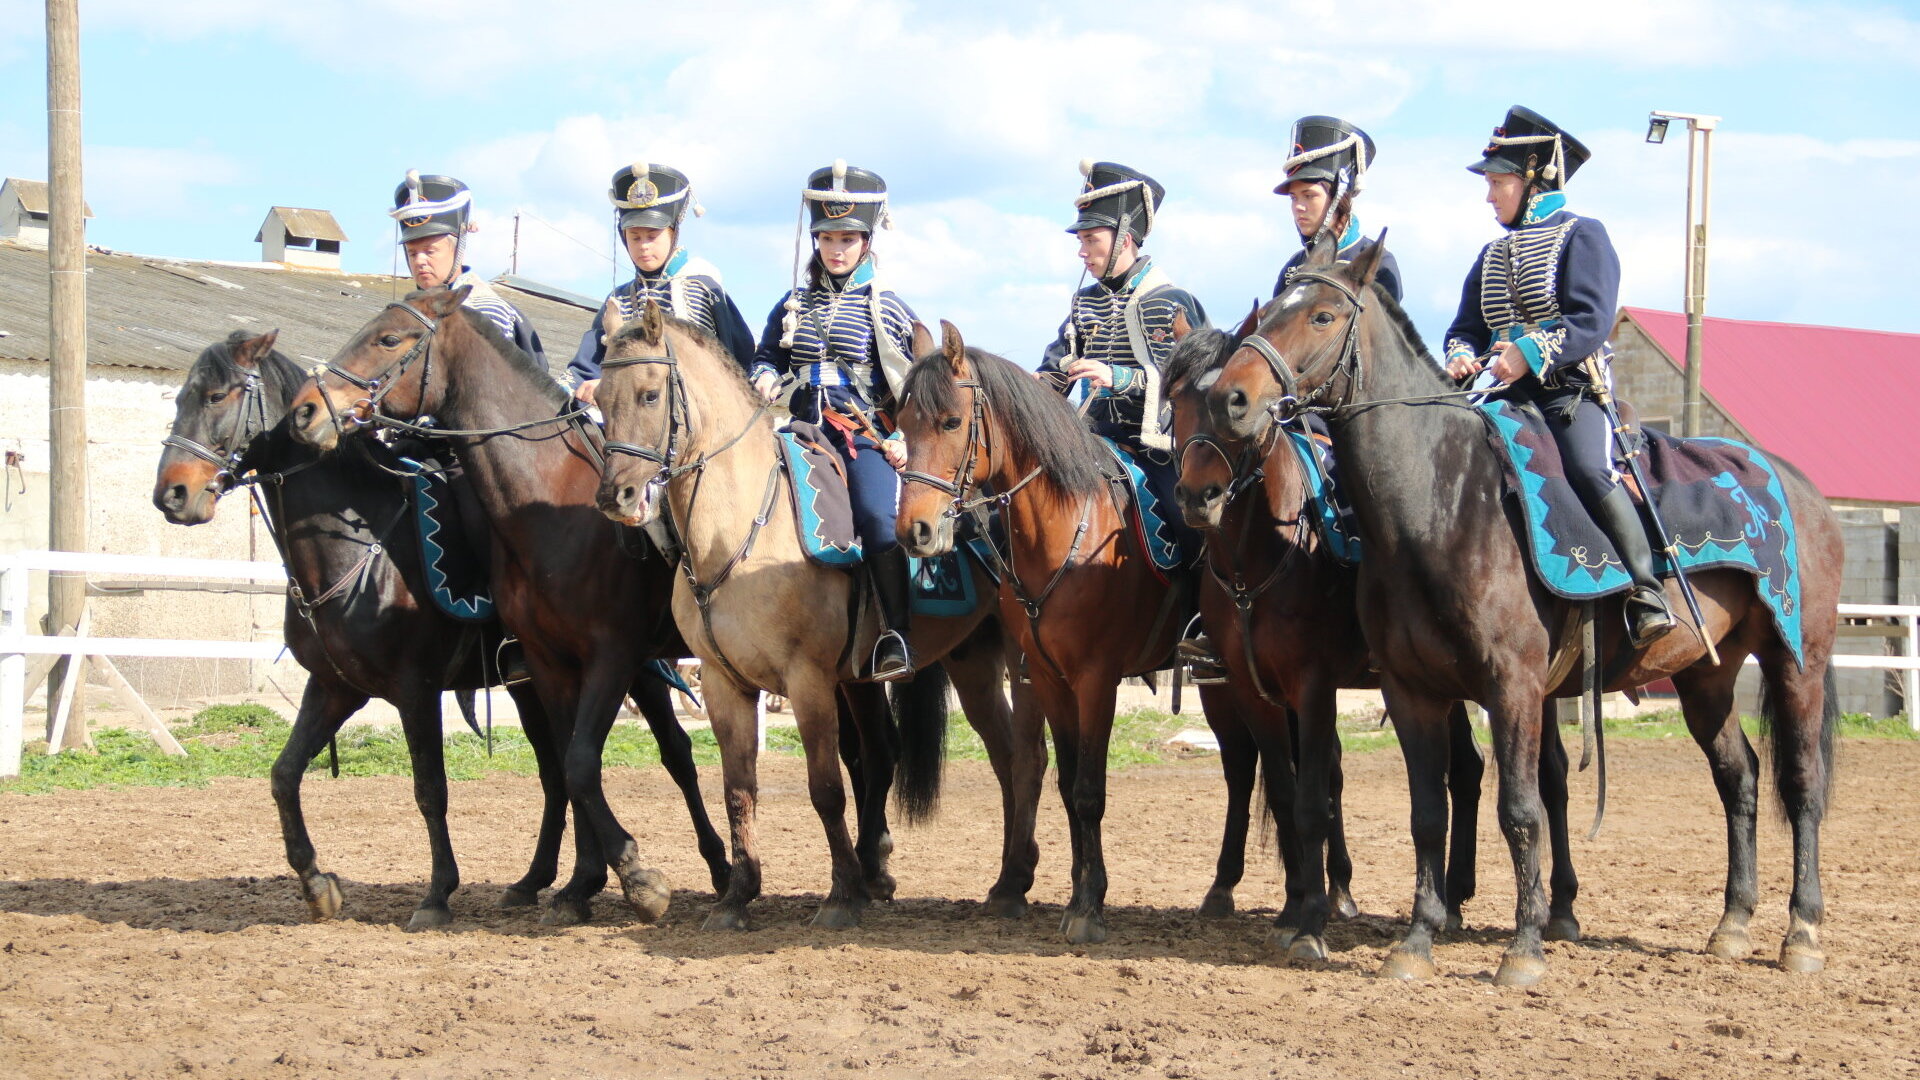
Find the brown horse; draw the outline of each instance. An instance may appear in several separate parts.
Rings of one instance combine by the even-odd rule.
[[[1348,265],[1318,251],[1287,291],[1264,308],[1255,335],[1232,356],[1208,397],[1223,431],[1250,439],[1304,406],[1326,413],[1355,509],[1365,553],[1360,575],[1359,610],[1409,768],[1418,864],[1412,924],[1383,967],[1386,975],[1422,979],[1434,973],[1430,944],[1445,912],[1440,877],[1444,821],[1445,710],[1454,700],[1476,700],[1489,711],[1500,778],[1499,819],[1510,846],[1517,881],[1516,932],[1495,977],[1500,985],[1530,985],[1546,974],[1541,942],[1549,915],[1539,875],[1541,804],[1537,774],[1547,697],[1576,691],[1577,671],[1561,686],[1549,685],[1552,662],[1570,642],[1567,602],[1551,596],[1529,570],[1516,506],[1499,499],[1503,470],[1478,411],[1460,405],[1398,305],[1374,283],[1383,243]],[[1613,690],[1671,677],[1678,689],[1689,729],[1708,757],[1727,817],[1729,866],[1724,913],[1708,944],[1715,956],[1744,957],[1752,950],[1747,928],[1756,896],[1754,845],[1757,761],[1734,708],[1734,684],[1744,658],[1757,657],[1765,689],[1761,710],[1774,744],[1774,779],[1794,837],[1794,884],[1780,964],[1798,972],[1822,968],[1818,831],[1826,801],[1837,717],[1829,670],[1844,552],[1837,524],[1825,500],[1799,470],[1774,458],[1799,534],[1804,666],[1776,629],[1749,573],[1718,568],[1690,574],[1704,613],[1704,627],[1688,621],[1642,653],[1627,655],[1619,598],[1600,604],[1600,652]],[[1720,663],[1708,660],[1704,640],[1717,641]],[[1682,611],[1678,589],[1669,584],[1669,603]]]
[[[671,896],[663,875],[643,865],[638,846],[607,805],[602,785],[602,750],[622,697],[654,658],[685,655],[666,610],[673,566],[656,552],[634,557],[592,505],[599,475],[597,435],[568,409],[569,399],[548,373],[500,335],[491,322],[461,305],[469,289],[418,291],[387,307],[352,338],[290,404],[287,424],[295,439],[327,450],[336,446],[345,433],[372,424],[417,431],[407,421],[431,414],[444,426],[426,432],[454,441],[474,495],[492,528],[490,584],[501,620],[521,641],[532,680],[554,728],[577,830],[574,878],[553,896],[545,921],[568,925],[588,918],[590,897],[604,887],[608,865],[617,873],[628,903],[645,920],[665,912]],[[715,835],[700,844],[717,892],[727,887],[725,848]],[[689,810],[706,818],[696,790],[688,795]]]
[[[1213,428],[1204,398],[1238,338],[1204,327],[1183,340],[1170,358],[1166,375],[1181,469],[1176,494],[1190,525],[1208,535],[1199,606],[1209,633],[1242,699],[1257,703],[1237,715],[1268,763],[1268,793],[1276,819],[1292,818],[1298,868],[1289,861],[1288,898],[1271,940],[1295,959],[1324,959],[1323,926],[1330,914],[1357,915],[1349,893],[1352,869],[1344,843],[1336,690],[1378,687],[1355,605],[1356,571],[1340,562],[1313,522],[1308,479],[1289,440],[1277,426],[1260,442],[1225,440]],[[1453,799],[1446,890],[1448,927],[1461,925],[1461,908],[1475,891],[1475,831],[1483,764],[1464,706],[1456,703],[1449,713],[1448,788]],[[1559,778],[1555,836],[1565,840],[1565,757],[1555,734],[1542,779]],[[1221,741],[1232,807],[1244,806],[1252,766],[1235,772],[1226,740]],[[1274,773],[1293,774],[1289,785],[1274,784]],[[1323,863],[1331,888],[1321,888]]]
[[[610,343],[596,400],[605,413],[610,446],[598,503],[613,520],[636,525],[666,517],[687,551],[672,607],[685,636],[702,660],[708,709],[721,748],[734,855],[731,885],[705,922],[709,928],[745,928],[748,903],[758,895],[754,697],[760,689],[788,697],[805,746],[811,800],[825,828],[833,862],[832,887],[814,925],[852,927],[870,899],[891,899],[885,803],[887,773],[871,738],[862,739],[860,758],[874,786],[860,804],[859,845],[849,842],[837,745],[836,694],[875,698],[880,686],[858,681],[859,660],[870,655],[880,627],[856,574],[814,564],[803,554],[769,410],[712,337],[652,305],[626,328],[611,303],[603,314]],[[1021,915],[1038,856],[1033,823],[1047,758],[1036,712],[1027,706],[1011,713],[1000,688],[1005,672],[1004,648],[991,605],[982,602],[977,612],[961,618],[915,617],[911,650],[922,664],[939,661],[950,671],[969,720],[982,735],[1002,785],[1005,816],[1002,870],[987,903],[996,914]],[[946,717],[943,692],[902,712],[901,733],[908,742],[900,781],[909,816],[931,804],[938,778],[939,756],[914,753],[913,740],[938,748]],[[994,588],[990,578],[976,569],[977,592],[984,597]],[[923,683],[938,672],[919,675],[907,687]]]
[[[909,448],[897,533],[911,554],[927,558],[952,548],[957,516],[996,502],[1001,506],[1012,551],[1001,571],[1000,611],[1026,655],[1028,675],[1050,726],[1073,843],[1073,891],[1061,929],[1074,944],[1104,941],[1106,876],[1100,832],[1106,797],[1106,757],[1120,678],[1153,670],[1165,662],[1185,621],[1186,592],[1155,569],[1129,524],[1127,500],[1109,480],[1114,461],[1062,397],[1007,360],[966,347],[958,330],[943,322],[943,345],[916,360],[906,380],[899,420]],[[1233,706],[1227,687],[1201,688],[1211,724]]]

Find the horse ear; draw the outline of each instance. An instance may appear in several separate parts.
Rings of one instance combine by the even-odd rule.
[[[1388,231],[1383,229],[1373,245],[1354,262],[1353,269],[1358,289],[1364,290],[1373,283],[1380,269],[1386,253],[1385,240]]]
[[[265,334],[246,340],[233,350],[232,357],[235,364],[243,368],[254,369],[258,367],[260,359],[270,353],[277,339],[278,330],[276,329]]]
[[[602,329],[602,344],[610,343],[624,326],[624,317],[617,299],[610,295],[600,313]]]
[[[650,299],[645,306],[640,319],[642,336],[647,341],[658,343],[664,339],[666,328],[666,314],[658,303]]]
[[[931,333],[923,323],[915,320],[913,324],[911,347],[910,355],[916,359],[929,354],[935,350],[935,343]]]
[[[1176,307],[1171,329],[1173,339],[1176,343],[1185,338],[1194,329],[1189,319],[1184,308]]]
[[[469,285],[454,289],[446,290],[440,289],[430,290],[418,298],[427,309],[427,313],[437,321],[449,318],[464,304],[472,291],[473,286]]]
[[[950,321],[942,320],[942,336],[941,351],[956,378],[965,378],[969,374],[966,356],[966,346],[960,331]]]
[[[1236,340],[1243,340],[1251,336],[1257,331],[1261,307],[1260,303],[1256,300],[1246,318],[1240,326],[1235,336]]]
[[[1336,261],[1338,242],[1330,233],[1324,233],[1309,245],[1308,253],[1302,268],[1320,268],[1332,266]]]

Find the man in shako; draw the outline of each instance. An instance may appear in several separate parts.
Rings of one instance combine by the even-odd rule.
[[[1375,154],[1375,144],[1365,132],[1343,119],[1315,114],[1295,120],[1292,131],[1292,153],[1283,166],[1285,177],[1273,192],[1290,198],[1292,218],[1303,247],[1286,262],[1274,286],[1274,297],[1284,291],[1307,258],[1312,243],[1323,238],[1336,242],[1336,261],[1349,262],[1371,250],[1377,240],[1364,234],[1352,204],[1361,190]],[[1384,254],[1376,279],[1397,302],[1403,297],[1397,262],[1391,253]]]
[[[478,230],[471,220],[472,201],[470,191],[462,181],[445,175],[423,175],[412,169],[396,190],[390,216],[399,223],[400,237],[411,276],[418,289],[472,287],[463,305],[490,320],[503,335],[545,370],[546,362],[538,334],[525,316],[495,291],[489,282],[473,273],[465,261],[467,235]]]
[[[608,196],[615,209],[618,231],[635,269],[635,277],[613,289],[608,298],[616,302],[624,321],[642,314],[648,301],[656,303],[664,312],[711,332],[745,372],[752,363],[755,348],[750,329],[730,296],[724,290],[718,269],[680,246],[681,229],[689,212],[702,217],[705,209],[696,203],[688,178],[676,168],[656,163],[639,162],[622,167],[614,174]],[[576,398],[592,403],[606,351],[602,313],[597,315],[567,367]]]
[[[803,265],[796,257],[796,284],[771,311],[754,358],[750,381],[770,401],[779,394],[781,376],[791,376],[799,386],[791,404],[794,418],[819,424],[844,462],[855,528],[885,626],[872,655],[869,677],[883,681],[905,678],[915,669],[904,634],[909,625],[909,563],[895,535],[899,483],[897,473],[907,459],[903,436],[889,428],[896,395],[910,364],[915,315],[898,296],[879,287],[872,244],[876,229],[890,226],[885,182],[876,173],[838,161],[811,174],[801,195],[811,244]]]
[[[1602,223],[1567,211],[1564,185],[1590,156],[1588,148],[1547,119],[1524,107],[1514,106],[1470,170],[1484,175],[1496,219],[1508,233],[1485,246],[1466,280],[1458,313],[1445,339],[1446,369],[1456,380],[1486,370],[1508,395],[1537,404],[1559,446],[1568,482],[1619,553],[1634,583],[1624,607],[1631,641],[1636,648],[1650,644],[1676,625],[1654,571],[1651,549],[1641,517],[1615,470],[1612,425],[1595,392],[1611,386],[1611,347],[1607,337],[1615,317],[1621,265]]]

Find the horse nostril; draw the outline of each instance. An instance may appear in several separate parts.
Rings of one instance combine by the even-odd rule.
[[[164,510],[176,512],[185,506],[187,496],[185,484],[176,484],[168,487],[163,494],[161,502]]]
[[[1248,397],[1244,389],[1234,389],[1226,397],[1226,408],[1229,415],[1236,419],[1245,415],[1248,409]]]
[[[618,495],[618,504],[622,507],[631,507],[637,502],[638,494],[636,486],[629,484],[620,489]]]
[[[1220,498],[1223,493],[1221,487],[1217,485],[1210,485],[1202,492],[1202,502],[1211,502]]]

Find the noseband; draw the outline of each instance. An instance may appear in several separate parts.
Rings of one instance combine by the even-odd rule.
[[[915,482],[929,486],[950,496],[951,502],[944,516],[956,518],[996,502],[1004,506],[1023,488],[1040,475],[1043,467],[1037,465],[1025,476],[1004,492],[969,497],[976,485],[975,473],[984,452],[990,470],[992,450],[985,440],[987,402],[983,384],[976,380],[959,380],[955,385],[972,391],[972,411],[969,423],[965,453],[952,482],[921,471],[905,470],[900,473],[902,483]]]
[[[265,403],[260,374],[256,371],[245,372],[240,401],[234,411],[233,428],[226,437],[216,439],[213,448],[178,433],[170,433],[163,441],[163,445],[180,449],[214,465],[217,471],[209,486],[217,495],[223,495],[239,483],[241,464],[254,437],[266,429]],[[216,448],[221,446],[228,448],[224,457]]]
[[[1359,363],[1359,316],[1366,306],[1358,294],[1342,280],[1328,273],[1308,271],[1295,274],[1294,283],[1313,282],[1326,285],[1337,291],[1353,310],[1337,350],[1325,349],[1296,374],[1283,354],[1263,335],[1255,333],[1243,340],[1239,348],[1253,350],[1265,360],[1282,394],[1268,409],[1274,420],[1281,423],[1303,413],[1332,413],[1341,410],[1359,392],[1362,375]],[[1335,378],[1344,372],[1349,375],[1344,401],[1321,405],[1320,400],[1328,394]],[[1299,393],[1299,384],[1326,362],[1328,357],[1332,358],[1325,374],[1303,398]]]

